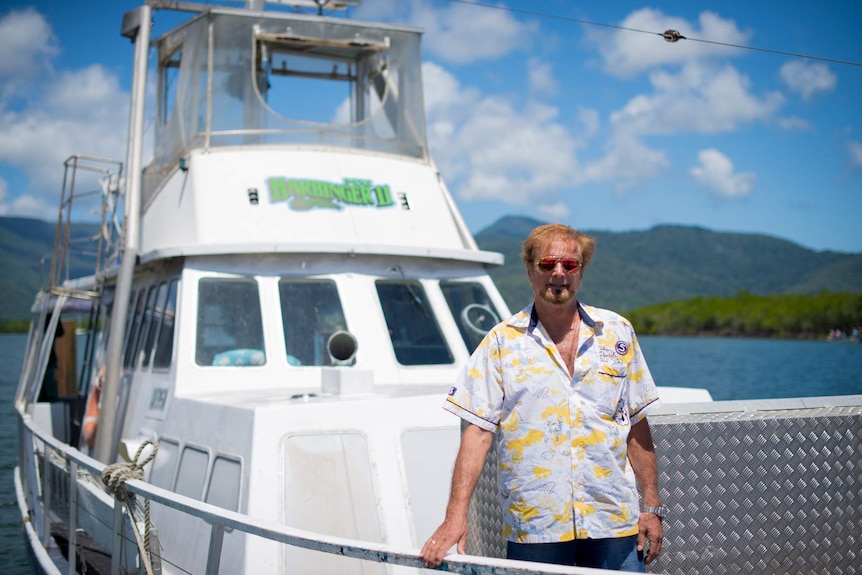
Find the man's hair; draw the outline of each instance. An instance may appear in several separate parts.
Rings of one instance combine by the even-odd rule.
[[[522,244],[522,258],[525,265],[528,269],[532,267],[536,259],[535,251],[537,246],[549,244],[555,239],[574,240],[580,247],[582,262],[582,269],[586,267],[591,260],[595,250],[595,240],[591,237],[564,224],[555,223],[538,226],[534,228]]]

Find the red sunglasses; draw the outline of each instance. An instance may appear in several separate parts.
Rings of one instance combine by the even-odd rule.
[[[582,263],[573,258],[543,257],[537,261],[537,267],[544,272],[552,272],[556,267],[557,263],[561,264],[566,273],[572,274],[578,271],[581,267]]]

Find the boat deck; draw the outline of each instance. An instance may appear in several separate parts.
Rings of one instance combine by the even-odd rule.
[[[665,541],[661,557],[647,569],[654,573],[713,575],[728,573],[796,574],[805,575],[816,573],[835,575],[858,573],[860,527],[862,520],[862,465],[862,395],[836,397],[681,404],[668,404],[649,418],[659,460],[662,499],[671,511],[664,521]],[[506,546],[499,536],[502,525],[492,470],[497,457],[491,452],[471,506],[471,531],[475,536],[468,545],[468,553],[503,558]]]

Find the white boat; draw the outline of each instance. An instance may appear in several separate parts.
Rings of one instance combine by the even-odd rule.
[[[442,519],[461,426],[441,408],[443,397],[465,360],[490,327],[511,312],[486,272],[503,257],[478,249],[427,149],[422,99],[420,30],[289,11],[267,11],[261,2],[238,8],[151,1],[123,16],[123,34],[134,40],[134,78],[128,155],[124,163],[76,155],[67,164],[50,279],[36,298],[25,363],[16,397],[20,426],[16,492],[35,567],[40,573],[414,573],[422,566],[417,551]],[[76,203],[75,179],[92,170],[103,174],[102,219],[93,274],[69,280],[69,225]],[[476,555],[449,556],[444,568],[465,573],[533,573],[537,567]],[[153,8],[189,11],[189,19],[151,40]],[[664,389],[663,401],[710,401],[704,389]],[[155,135],[152,160],[143,166],[145,110],[152,110]],[[107,467],[130,478],[110,490],[99,476]],[[576,568],[545,567],[542,573],[578,573]],[[292,0],[292,7],[329,3]],[[324,107],[325,117],[305,116]],[[73,336],[85,324],[88,337]]]

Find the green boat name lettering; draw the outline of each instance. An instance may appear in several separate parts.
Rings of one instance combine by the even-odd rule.
[[[271,203],[286,202],[289,209],[303,211],[315,208],[342,210],[346,206],[367,206],[381,208],[393,206],[394,202],[389,186],[385,184],[373,186],[370,180],[344,178],[343,183],[334,183],[320,180],[302,179],[290,179],[282,177],[275,177],[267,179]]]

